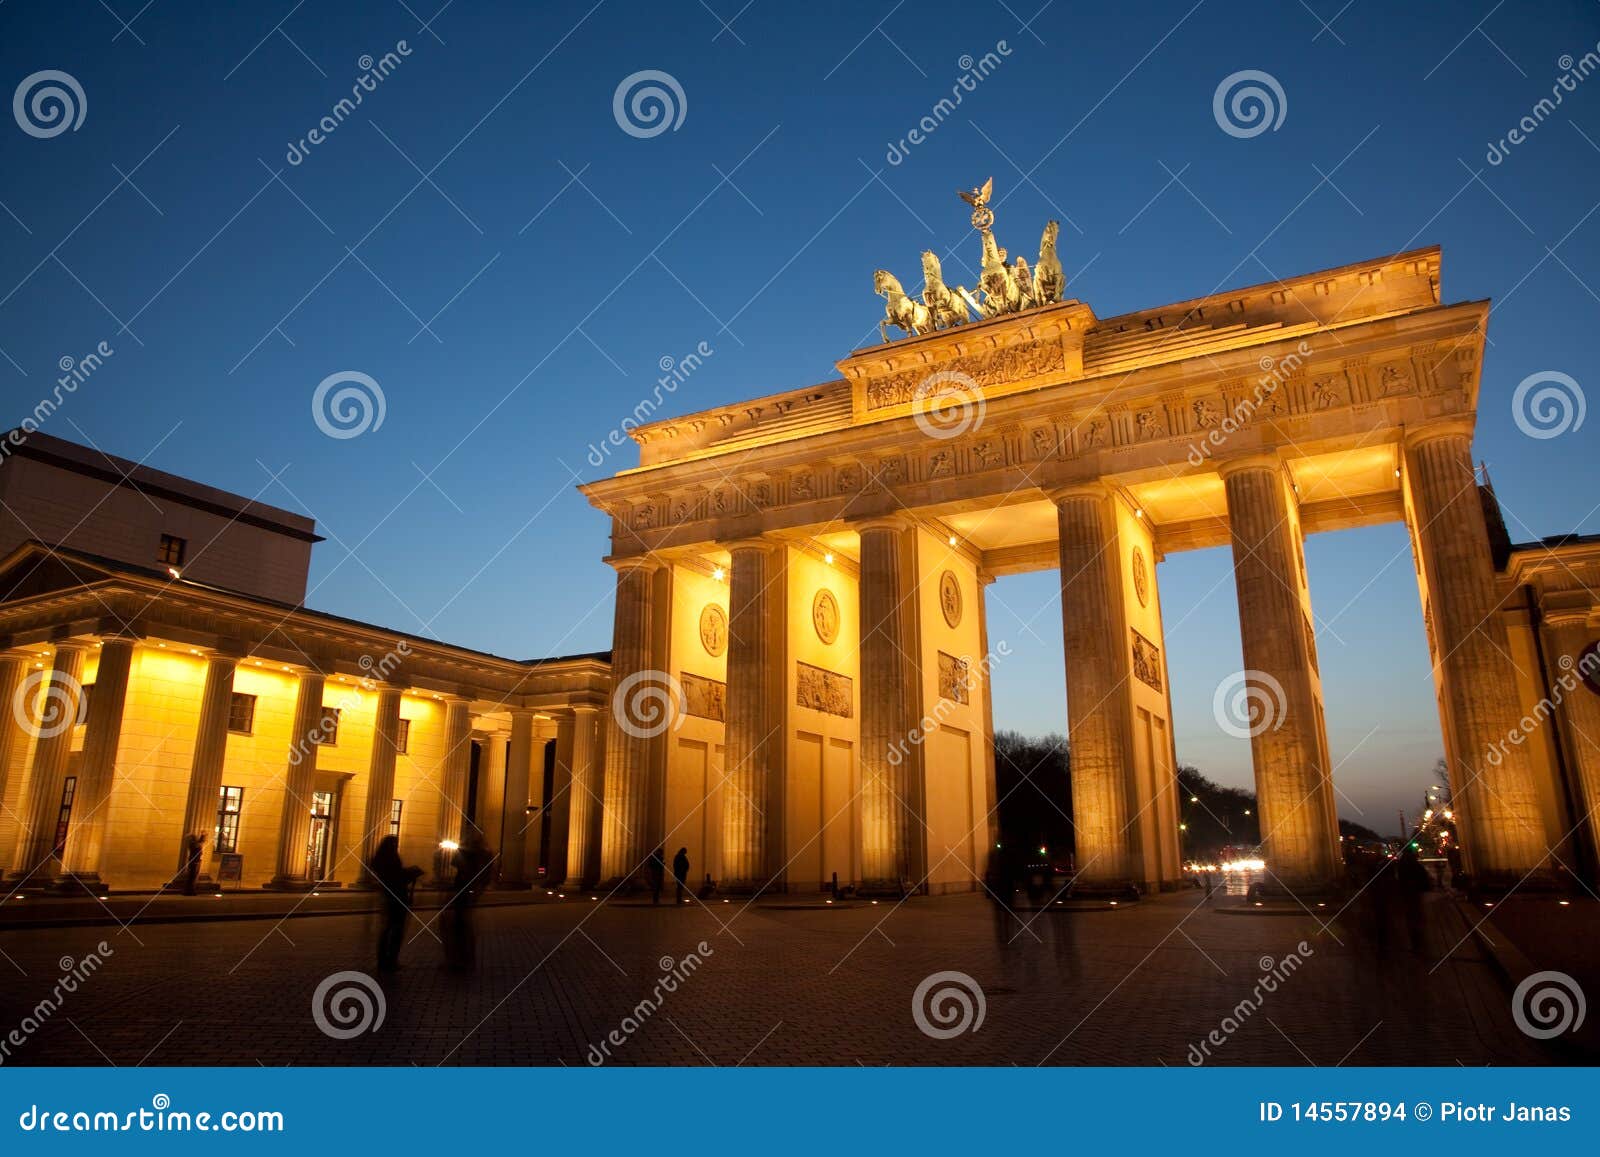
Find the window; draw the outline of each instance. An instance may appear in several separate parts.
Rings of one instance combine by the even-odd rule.
[[[398,754],[408,754],[409,736],[411,721],[402,717],[398,722],[398,727],[396,735],[396,750]]]
[[[240,817],[242,806],[242,787],[224,785],[220,788],[217,823],[214,839],[214,849],[216,853],[235,853],[237,849]]]
[[[403,801],[395,798],[391,803],[388,834],[398,838],[400,834],[401,819],[403,807]]]
[[[91,693],[94,687],[94,683],[87,683],[80,686],[79,702],[75,726],[80,726],[87,723],[91,704]]]
[[[69,824],[76,787],[76,776],[68,776],[64,778],[58,816],[53,852],[58,857],[63,856],[66,848]]]
[[[231,696],[229,711],[228,731],[248,735],[253,733],[253,722],[257,699],[255,695],[234,692]]]
[[[157,561],[165,566],[181,567],[185,561],[187,544],[186,539],[174,535],[162,534],[160,538],[160,542]]]
[[[339,708],[323,706],[322,711],[322,720],[312,740],[320,745],[336,746],[341,712]]]

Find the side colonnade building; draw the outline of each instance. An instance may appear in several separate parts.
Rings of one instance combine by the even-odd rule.
[[[518,662],[309,610],[302,605],[314,527],[309,520],[34,432],[0,469],[0,856],[7,871],[5,891],[60,888],[70,893],[163,888],[182,877],[190,835],[205,836],[201,875],[210,888],[322,889],[363,884],[362,866],[383,836],[398,835],[402,857],[436,880],[449,873],[447,849],[476,828],[497,857],[493,878],[504,888],[580,879],[598,852],[598,809],[578,803],[598,797],[599,739],[610,687],[606,654]]]

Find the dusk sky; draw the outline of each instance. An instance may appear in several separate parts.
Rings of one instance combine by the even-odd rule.
[[[1558,370],[1592,392],[1600,330],[1600,74],[1577,80],[1516,144],[1507,137],[1600,43],[1600,7],[1590,0],[1393,4],[1375,0],[1125,5],[999,0],[840,3],[516,4],[395,0],[349,5],[13,0],[0,6],[0,76],[8,93],[43,69],[67,72],[83,89],[84,121],[74,130],[43,137],[0,124],[0,378],[10,425],[52,393],[62,359],[114,351],[46,424],[46,432],[312,516],[327,539],[314,555],[309,606],[518,658],[608,649],[612,610],[606,521],[574,487],[638,461],[631,443],[598,467],[588,455],[654,387],[664,360],[712,351],[662,408],[667,417],[837,377],[834,362],[878,337],[877,266],[919,284],[918,252],[937,249],[951,281],[973,283],[980,245],[954,192],[994,176],[997,237],[1030,259],[1045,219],[1058,218],[1069,292],[1103,317],[1435,244],[1443,246],[1443,299],[1493,301],[1475,454],[1488,463],[1515,540],[1600,528],[1594,477],[1600,415],[1549,439],[1526,436],[1512,419],[1512,391],[1530,374]],[[1396,525],[1313,536],[1306,547],[1341,814],[1392,832],[1400,806],[1413,812],[1442,746],[1407,535]],[[1179,757],[1227,784],[1250,785],[1249,745],[1218,730],[1212,692],[1242,665],[1230,553],[1221,548],[1171,556],[1159,568]],[[990,637],[1012,648],[994,672],[995,725],[1041,735],[1066,727],[1059,597],[1054,571],[1000,580],[989,589]],[[313,421],[312,393],[331,373],[369,374],[386,402],[381,427],[336,440]],[[1212,105],[1220,82],[1242,69],[1268,73],[1283,90],[1281,124],[1250,137],[1222,131]],[[624,132],[612,103],[623,78],[647,69],[668,73],[682,90],[681,124],[650,137]],[[300,143],[386,52],[399,62],[320,143]],[[988,52],[999,62],[919,144],[897,146]]]

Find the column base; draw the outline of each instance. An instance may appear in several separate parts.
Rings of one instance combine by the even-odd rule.
[[[195,886],[196,894],[202,891],[215,892],[221,886],[215,878],[208,874],[204,873],[196,877]],[[160,892],[164,894],[181,894],[185,892],[187,886],[185,880],[181,878],[172,880],[161,886]]]
[[[98,896],[107,891],[105,883],[96,872],[82,872],[78,873],[63,873],[51,883],[50,890],[71,896],[83,893]]]
[[[261,886],[264,891],[305,892],[338,889],[344,886],[341,882],[325,880],[316,881],[293,877],[275,877]]]
[[[1096,901],[1113,901],[1123,902],[1139,900],[1143,894],[1139,885],[1129,879],[1128,881],[1096,881],[1071,885],[1065,890],[1064,898],[1073,900]]]
[[[916,890],[910,887],[909,882],[897,880],[874,880],[868,879],[862,881],[855,894],[863,897],[905,899],[914,894]]]
[[[53,890],[55,882],[55,875],[40,870],[32,872],[13,871],[5,877],[4,886],[7,891],[28,893],[47,892]]]

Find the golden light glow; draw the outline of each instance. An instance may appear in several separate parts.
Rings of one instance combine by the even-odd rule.
[[[713,569],[713,577],[716,581],[720,581],[724,580],[726,571],[725,573],[724,567],[718,566]]]

